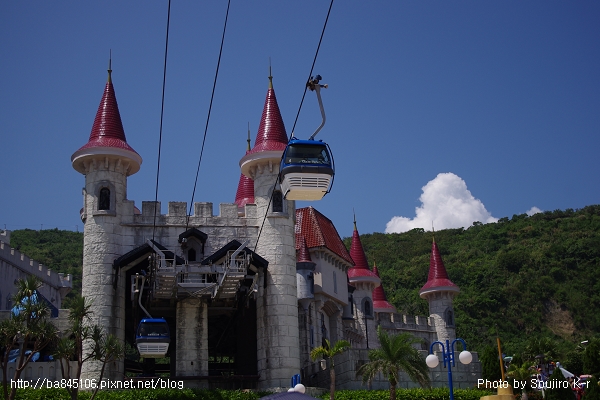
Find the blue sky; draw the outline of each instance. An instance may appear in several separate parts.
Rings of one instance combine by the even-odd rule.
[[[600,3],[596,1],[336,1],[333,8],[314,72],[322,75],[329,88],[322,92],[328,122],[317,137],[329,143],[334,153],[337,174],[332,192],[319,202],[297,204],[298,208],[311,204],[331,219],[342,237],[351,235],[354,208],[360,233],[410,229],[416,225],[439,229],[525,213],[533,207],[543,210],[578,208],[599,202],[600,65]],[[87,141],[105,83],[109,53],[112,49],[113,81],[128,142],[143,158],[142,171],[129,178],[128,196],[139,208],[143,200],[154,200],[167,8],[167,1],[45,2],[1,2],[0,7],[0,74],[3,80],[0,96],[0,229],[42,228],[83,229],[79,214],[84,177],[72,169],[69,156]],[[289,135],[292,128],[329,4],[325,1],[233,1],[195,201],[213,201],[216,214],[220,202],[233,202],[239,176],[239,159],[244,155],[248,122],[254,141],[267,89],[270,57],[276,94]],[[159,197],[165,213],[168,201],[190,201],[210,97],[227,3],[223,1],[172,1]],[[320,123],[316,97],[308,93],[295,132],[298,137],[309,137]]]

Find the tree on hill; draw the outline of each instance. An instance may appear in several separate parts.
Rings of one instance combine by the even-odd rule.
[[[477,225],[465,228],[436,231],[436,240],[451,280],[460,287],[462,293],[454,299],[455,318],[458,336],[475,345],[474,350],[481,352],[487,343],[496,337],[496,323],[506,351],[511,354],[524,352],[529,337],[548,337],[556,342],[556,357],[572,349],[574,344],[600,331],[600,313],[595,312],[600,306],[600,269],[596,268],[600,260],[600,205],[592,205],[578,210],[548,211],[530,216],[523,214],[501,219],[496,223]],[[417,296],[427,277],[431,245],[431,233],[419,228],[404,233],[396,234],[361,234],[361,242],[368,258],[377,260],[382,281],[390,302],[402,313],[428,315],[427,302]],[[349,238],[344,241],[349,247]]]
[[[381,347],[369,351],[369,361],[358,369],[357,375],[362,375],[363,383],[371,382],[378,373],[382,373],[390,384],[390,400],[396,400],[396,387],[399,381],[399,373],[403,371],[414,381],[419,383],[423,387],[429,386],[430,381],[428,368],[424,360],[419,353],[413,346],[413,344],[422,342],[407,332],[396,335],[389,335],[379,326],[377,329],[377,334]]]
[[[564,385],[569,382],[567,381],[559,368],[555,368],[553,374],[551,375],[546,383],[550,389],[545,390],[545,400],[575,400],[575,395],[573,390],[567,385]]]

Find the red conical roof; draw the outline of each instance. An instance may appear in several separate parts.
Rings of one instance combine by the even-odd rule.
[[[397,312],[395,308],[392,304],[388,302],[382,285],[380,285],[374,289],[372,293],[373,307],[375,312],[386,312],[390,313]],[[376,265],[374,263],[373,269],[373,273],[377,275],[380,278]]]
[[[137,154],[133,148],[127,143],[120,115],[113,85],[109,72],[109,77],[105,87],[103,95],[93,124],[88,143],[81,147],[79,150],[95,147],[101,147],[118,148],[128,150]]]
[[[312,261],[306,242],[306,238],[302,237],[300,245],[300,247],[297,251],[297,263],[304,262],[312,262]]]
[[[419,293],[421,297],[428,293],[436,291],[448,291],[459,292],[459,288],[449,279],[447,272],[441,257],[437,243],[433,239],[432,248],[432,252],[430,260],[430,265],[427,283],[422,287]]]
[[[252,179],[248,177],[241,173],[235,198],[235,202],[239,208],[243,208],[247,204],[253,204],[255,200],[254,197],[254,183]],[[248,154],[250,150],[250,131],[248,127],[248,145],[247,149],[246,154]]]
[[[351,282],[359,280],[373,281],[379,284],[380,280],[378,276],[371,271],[368,265],[365,253],[360,240],[355,221],[350,251],[350,256],[354,262],[355,266],[349,269],[348,276]]]
[[[285,150],[288,142],[288,138],[278,105],[272,83],[272,77],[268,77],[270,81],[262,115],[257,134],[254,147],[250,153],[254,153],[264,151],[272,151]]]
[[[74,153],[71,158],[73,168],[79,172],[85,174],[87,169],[86,164],[86,160],[100,156],[111,156],[126,160],[125,171],[127,175],[131,175],[139,171],[142,160],[138,153],[127,143],[116,99],[114,88],[111,79],[111,70],[109,69],[108,79],[104,91],[92,128],[88,142]]]

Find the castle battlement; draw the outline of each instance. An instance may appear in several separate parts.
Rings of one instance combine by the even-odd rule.
[[[247,220],[257,218],[256,204],[248,204],[244,207],[245,211],[243,216],[238,215],[238,206],[234,203],[221,203],[219,206],[219,215],[213,213],[213,202],[194,202],[193,214],[189,216],[191,223],[193,220],[193,225],[203,225],[207,224],[214,225],[230,225],[232,220],[242,221],[247,225]],[[141,213],[134,213],[133,201],[129,201],[132,212],[127,214],[133,215],[132,223],[141,224],[154,223],[155,209],[159,211],[156,213],[157,223],[169,225],[175,225],[186,224],[188,206],[188,202],[176,202],[172,201],[168,203],[168,210],[167,214],[161,214],[161,202],[149,201],[143,201]]]
[[[383,329],[393,330],[391,329],[399,330],[415,331],[426,332],[434,332],[436,331],[433,319],[432,318],[423,316],[417,316],[395,313],[379,313],[378,318],[379,322]]]
[[[71,274],[57,273],[46,266],[34,260],[17,250],[11,247],[3,241],[0,241],[0,259],[17,268],[27,274],[34,275],[41,279],[43,283],[47,284],[57,289],[65,288],[72,289],[72,278]]]

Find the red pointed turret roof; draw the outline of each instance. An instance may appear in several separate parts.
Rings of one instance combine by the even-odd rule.
[[[240,178],[239,180],[235,198],[235,202],[239,208],[243,208],[247,204],[253,204],[255,200],[254,197],[254,183],[252,179],[248,177],[243,174],[240,174]],[[248,137],[247,141],[248,143],[247,148],[246,155],[250,152],[250,130],[248,127]]]
[[[378,276],[371,271],[368,265],[366,257],[355,222],[350,251],[350,254],[354,262],[355,266],[349,269],[348,274],[350,281],[362,280],[373,281],[379,284],[380,280]]]
[[[109,147],[125,149],[133,152],[137,154],[133,148],[127,143],[119,111],[114,89],[110,75],[105,86],[104,92],[93,124],[88,143],[81,147],[79,150],[92,147]]]
[[[295,236],[296,250],[299,250],[303,240],[305,240],[307,248],[325,247],[350,264],[354,264],[335,227],[329,219],[312,207],[301,208],[296,210]]]
[[[265,151],[283,151],[286,147],[288,142],[288,138],[272,84],[272,78],[270,75],[269,80],[269,87],[266,98],[261,119],[258,130],[254,146],[250,153],[255,153]]]
[[[132,165],[130,173],[134,173],[138,171],[142,160],[138,153],[127,143],[119,111],[114,88],[112,82],[110,68],[108,78],[103,94],[92,128],[88,142],[76,151],[72,157],[72,162],[79,158],[92,154],[100,155],[105,153],[108,154],[125,156],[131,159],[136,165]]]
[[[422,287],[419,293],[421,297],[431,292],[438,291],[445,291],[460,292],[459,288],[449,278],[438,248],[437,243],[433,239],[432,250],[430,261],[430,265],[427,283]]]
[[[248,177],[240,173],[240,177],[237,189],[235,198],[235,202],[239,208],[243,208],[247,204],[252,204],[255,202],[254,195],[254,181]]]
[[[312,260],[306,242],[306,238],[302,236],[300,246],[296,253],[297,253],[297,263],[304,262],[312,262]]]
[[[391,313],[396,312],[396,308],[392,304],[388,302],[382,285],[380,285],[374,289],[372,293],[373,304],[373,308],[375,312],[386,312]],[[376,265],[374,263],[373,269],[373,273],[380,278]]]

